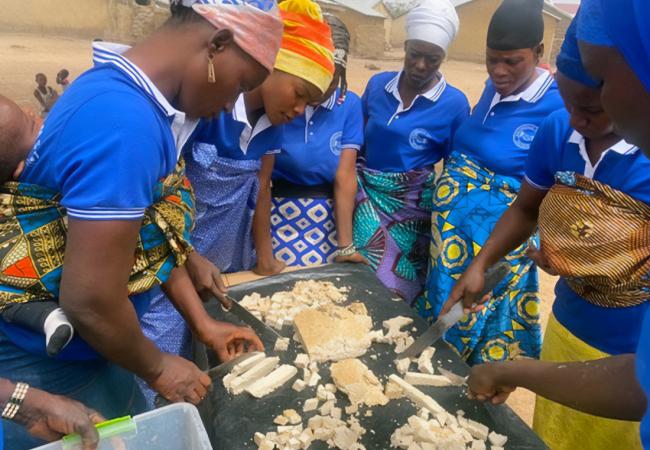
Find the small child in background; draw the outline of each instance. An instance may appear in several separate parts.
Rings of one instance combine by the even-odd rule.
[[[62,90],[62,93],[65,92],[71,82],[68,80],[69,76],[69,72],[67,69],[63,69],[58,72],[56,79],[56,83],[61,86]]]
[[[58,98],[57,92],[51,87],[47,85],[47,78],[42,72],[35,75],[35,79],[37,86],[34,91],[34,95],[41,107],[41,117],[45,118]]]

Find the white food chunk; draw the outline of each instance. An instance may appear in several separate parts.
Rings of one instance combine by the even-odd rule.
[[[411,362],[410,358],[403,358],[401,359],[396,359],[394,362],[398,373],[403,374],[407,373],[409,370]]]
[[[429,347],[423,350],[418,359],[418,369],[420,372],[432,375],[434,374],[434,371],[432,363],[432,359],[435,352],[435,348]]]
[[[299,368],[303,369],[308,366],[309,362],[309,357],[307,354],[301,353],[296,356],[296,357],[294,361],[294,365]]]
[[[495,446],[500,447],[504,447],[507,442],[508,438],[507,436],[499,434],[493,431],[488,435],[489,442],[491,443],[493,449]]]
[[[263,378],[258,380],[247,388],[246,391],[253,396],[257,398],[263,397],[274,391],[284,384],[296,375],[297,369],[291,365],[282,365],[272,372]]]
[[[296,425],[302,422],[302,419],[300,415],[293,409],[288,409],[283,411],[283,416],[287,418],[291,424]]]
[[[229,373],[236,376],[245,372],[263,360],[267,356],[263,353],[258,353],[246,359],[235,365]],[[225,382],[225,376],[224,378],[224,384]]]
[[[311,398],[306,400],[303,406],[303,412],[307,412],[312,411],[318,408],[319,401],[318,398]]]
[[[419,407],[428,409],[431,413],[441,412],[445,411],[435,400],[410,384],[406,382],[395,374],[390,374],[389,379],[401,387],[407,397]]]
[[[260,379],[268,374],[276,368],[279,362],[279,357],[269,357],[264,359],[242,374],[229,382],[229,389],[232,394],[236,395],[244,391],[248,387]]]
[[[259,450],[271,450],[275,449],[275,444],[271,441],[265,439],[259,444],[258,449]]]
[[[292,389],[298,392],[300,392],[304,390],[306,386],[306,384],[303,380],[299,379],[298,379],[293,383],[292,388]]]
[[[279,352],[283,352],[288,350],[290,340],[288,339],[290,338],[278,338],[275,343],[274,350],[274,351]]]
[[[283,415],[276,416],[273,422],[277,425],[283,426],[288,424],[289,423],[289,419]]]
[[[256,432],[253,439],[255,444],[258,446],[260,446],[262,441],[265,439],[265,435],[259,432]]]
[[[422,386],[433,386],[438,387],[453,386],[450,380],[444,376],[440,375],[431,375],[423,373],[413,372],[407,372],[404,377],[405,381],[415,386],[421,385]]]

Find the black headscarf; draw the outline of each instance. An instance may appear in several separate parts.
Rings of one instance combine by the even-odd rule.
[[[494,50],[507,51],[537,47],[543,41],[544,33],[543,10],[544,0],[504,0],[492,17],[488,30],[487,41],[487,47]]]
[[[340,72],[340,96],[338,101],[340,102],[344,101],[348,88],[346,76],[347,59],[348,57],[350,42],[350,34],[344,23],[337,16],[327,13],[323,14],[323,16],[332,30],[332,36],[335,49],[334,54],[334,61]]]

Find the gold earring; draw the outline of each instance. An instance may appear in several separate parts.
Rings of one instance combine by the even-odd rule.
[[[208,56],[208,83],[212,84],[216,83],[216,77],[215,70],[212,58]]]

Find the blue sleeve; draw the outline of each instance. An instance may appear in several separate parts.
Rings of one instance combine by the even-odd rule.
[[[60,135],[57,146],[66,156],[57,171],[60,175],[62,202],[71,218],[86,220],[129,220],[140,219],[144,214],[144,210],[153,203],[153,194],[155,186],[164,173],[165,163],[162,131],[159,120],[151,105],[132,95],[117,96],[113,93],[109,101],[107,95],[101,95],[87,102],[70,117]]]
[[[272,134],[269,138],[269,150],[264,155],[279,154],[282,148],[283,134],[283,126],[274,126]]]
[[[561,152],[563,144],[563,134],[557,114],[553,114],[542,122],[531,145],[527,159],[525,170],[525,180],[532,186],[541,190],[549,190],[553,185],[558,163],[557,162],[558,156]]]
[[[457,114],[454,118],[451,125],[450,136],[448,140],[448,145],[445,157],[449,156],[453,149],[453,140],[456,133],[459,128],[470,115],[470,106],[466,96],[461,93],[462,101],[459,102],[460,106]]]
[[[346,106],[346,115],[344,125],[344,129],[342,130],[341,145],[342,149],[351,149],[360,150],[364,142],[364,125],[363,110],[361,101],[357,95],[349,92],[345,102],[350,104]]]

